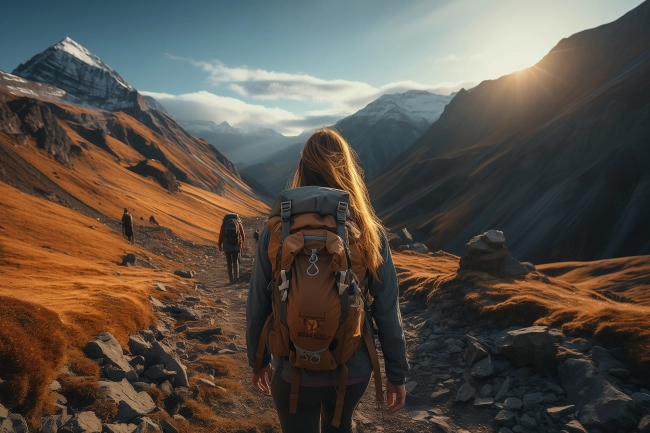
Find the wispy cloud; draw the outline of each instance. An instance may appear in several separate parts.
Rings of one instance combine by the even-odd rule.
[[[444,63],[453,62],[461,59],[461,57],[451,54],[448,55],[444,57],[440,58],[439,58],[434,61],[437,63]]]
[[[208,73],[206,83],[211,87],[227,89],[242,98],[257,101],[261,103],[249,103],[235,97],[220,96],[214,93],[205,91],[176,95],[152,92],[141,92],[160,101],[171,114],[181,119],[193,119],[212,120],[216,122],[227,121],[232,124],[247,123],[270,127],[284,134],[295,135],[306,129],[333,124],[338,120],[357,111],[384,94],[399,93],[411,90],[424,90],[433,93],[446,95],[458,90],[462,87],[470,87],[475,83],[459,82],[446,82],[430,85],[407,80],[389,83],[376,87],[364,82],[340,79],[328,80],[302,73],[291,73],[249,68],[246,66],[230,67],[217,60],[209,62],[193,60],[165,53],[165,56],[172,60],[186,61]],[[307,105],[313,104],[315,109],[299,114],[277,107],[265,106],[271,101],[300,101]]]
[[[440,83],[432,85],[408,81],[393,82],[378,87],[374,87],[364,82],[339,79],[331,80],[326,80],[306,74],[270,71],[262,69],[252,69],[245,66],[235,67],[230,67],[217,60],[211,62],[197,61],[191,60],[192,64],[208,73],[207,83],[214,86],[221,86],[225,85],[232,91],[241,96],[259,100],[291,100],[324,104],[328,104],[342,112],[352,112],[358,110],[383,94],[402,92],[415,89],[428,91],[440,94],[449,94],[460,89],[465,83]]]
[[[335,123],[342,116],[331,113],[321,112],[308,112],[301,116],[286,110],[276,107],[268,107],[256,104],[250,104],[236,98],[221,96],[205,91],[176,95],[155,92],[141,91],[140,93],[154,98],[163,104],[168,111],[177,118],[184,120],[209,120],[219,123],[226,121],[233,125],[243,123],[269,127],[285,135],[297,135],[304,130]]]

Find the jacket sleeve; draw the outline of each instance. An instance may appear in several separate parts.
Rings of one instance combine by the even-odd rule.
[[[267,250],[270,238],[270,232],[265,228],[260,237],[251,277],[246,309],[246,320],[247,324],[246,337],[249,366],[253,368],[255,364],[255,356],[263,326],[266,320],[272,311],[272,292],[266,289],[273,278],[272,273],[272,269]],[[270,361],[270,354],[267,348],[262,364],[264,368]]]
[[[371,277],[369,283],[370,293],[374,299],[371,305],[371,315],[377,327],[379,339],[385,362],[386,375],[390,383],[394,385],[400,385],[404,383],[408,370],[408,363],[406,353],[406,346],[399,306],[399,292],[397,276],[390,249],[385,238],[382,241],[382,256],[384,261],[379,273],[379,279]]]
[[[223,227],[224,229],[223,222],[220,227],[220,229],[218,239],[218,247],[221,249],[223,241]]]

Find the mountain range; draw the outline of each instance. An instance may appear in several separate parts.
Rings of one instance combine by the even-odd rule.
[[[62,164],[73,166],[93,156],[98,149],[111,158],[110,163],[145,177],[154,179],[166,190],[177,191],[177,183],[181,182],[224,196],[245,194],[256,200],[256,195],[241,178],[234,164],[213,146],[189,134],[171,117],[162,110],[149,108],[144,98],[116,72],[85,48],[67,37],[17,67],[11,74],[0,71],[0,119],[2,160],[5,164],[5,170],[13,173],[8,178],[14,186],[25,189],[30,182],[21,172],[28,172],[37,177],[38,163],[27,157],[20,149],[34,144]],[[98,174],[107,168],[96,166]],[[57,189],[54,184],[46,190]]]
[[[650,64],[650,2],[645,2],[616,21],[563,39],[534,67],[493,80],[484,81],[470,92],[461,90],[446,108],[440,118],[411,146],[370,182],[371,197],[385,223],[394,228],[406,227],[431,248],[460,254],[469,238],[488,229],[496,228],[504,231],[509,238],[509,246],[517,257],[537,263],[571,260],[585,260],[650,253]]]
[[[357,112],[337,122],[334,126],[346,139],[359,156],[366,179],[388,166],[395,157],[406,149],[434,122],[438,119],[444,108],[454,97],[455,93],[447,96],[433,94],[426,91],[411,90],[403,93],[389,94],[383,95]],[[303,133],[297,143],[276,151],[257,163],[242,167],[243,171],[256,178],[273,196],[286,188],[288,180],[296,170],[300,157],[300,151],[310,133]]]

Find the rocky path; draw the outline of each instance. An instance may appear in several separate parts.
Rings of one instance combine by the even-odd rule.
[[[469,315],[462,305],[452,300],[442,300],[429,305],[400,299],[411,369],[406,385],[408,392],[406,409],[390,416],[376,406],[371,386],[355,413],[356,431],[361,432],[471,432],[525,433],[530,432],[607,433],[650,432],[650,393],[626,366],[620,349],[600,347],[594,340],[566,338],[560,331],[542,327],[501,329],[494,324]],[[101,388],[118,407],[117,420],[101,423],[95,413],[85,410],[80,412],[61,396],[58,415],[44,419],[42,432],[126,432],[163,431],[167,433],[182,431],[214,431],[186,425],[182,420],[197,416],[184,401],[211,393],[219,397],[209,407],[220,420],[234,420],[232,431],[251,432],[280,432],[271,397],[252,390],[245,348],[245,311],[248,283],[256,246],[250,235],[242,257],[242,277],[238,284],[228,284],[225,258],[212,246],[195,244],[181,240],[165,229],[150,228],[141,244],[151,252],[183,262],[195,275],[181,282],[188,292],[180,302],[165,303],[165,285],[159,285],[161,301],[152,298],[152,306],[158,313],[158,326],[132,337],[129,343],[130,353],[124,355],[107,336],[98,336],[85,353],[102,364]],[[1,432],[19,432],[22,425],[17,416],[8,414],[0,407]],[[248,234],[262,225],[262,220],[249,220],[245,222]],[[202,360],[205,355],[216,355],[221,361],[215,365],[206,365]],[[155,416],[164,409],[165,416]],[[53,392],[60,391],[55,382]]]

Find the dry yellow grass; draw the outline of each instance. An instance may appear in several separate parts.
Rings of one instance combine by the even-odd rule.
[[[616,302],[598,293],[604,280],[609,281],[611,290],[616,291],[616,281],[626,284],[627,278],[625,271],[633,267],[637,275],[650,275],[650,260],[646,257],[594,262],[580,267],[589,269],[588,273],[573,274],[574,285],[552,277],[549,284],[533,279],[530,275],[523,279],[498,279],[482,272],[466,271],[457,273],[457,257],[439,253],[422,256],[397,253],[395,257],[396,266],[413,270],[404,274],[401,283],[407,295],[432,300],[456,298],[483,317],[504,325],[543,325],[561,328],[565,334],[580,337],[593,337],[609,346],[622,346],[627,352],[630,363],[645,380],[650,383],[650,312],[646,305]],[[619,266],[621,261],[631,262],[626,266]],[[544,265],[541,269],[549,269],[554,265]]]

